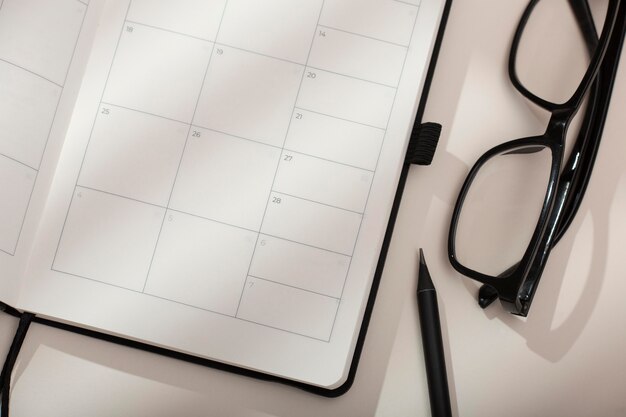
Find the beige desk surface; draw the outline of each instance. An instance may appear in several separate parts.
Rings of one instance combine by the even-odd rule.
[[[339,399],[326,399],[292,389],[149,354],[36,325],[31,328],[14,375],[12,417],[88,417],[235,416],[255,417],[430,416],[414,295],[417,248],[424,247],[439,294],[445,330],[454,413],[463,417],[540,416],[626,416],[626,157],[626,53],[622,64],[596,167],[583,206],[565,238],[554,251],[546,269],[529,318],[524,321],[503,312],[497,304],[484,312],[475,303],[476,286],[453,271],[447,261],[445,243],[452,206],[462,181],[474,160],[489,147],[506,140],[542,132],[545,121],[510,85],[505,67],[512,31],[527,0],[455,0],[425,119],[442,123],[445,129],[432,167],[416,167],[411,170],[356,381],[351,391]],[[0,355],[5,354],[16,326],[16,320],[0,314]]]

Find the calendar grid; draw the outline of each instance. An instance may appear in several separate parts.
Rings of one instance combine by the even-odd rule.
[[[144,23],[128,18],[134,1],[130,0],[106,78],[95,117],[92,124],[85,152],[79,167],[72,198],[66,213],[51,268],[55,272],[86,279],[92,281],[180,304],[221,315],[325,342],[330,342],[343,295],[353,256],[363,222],[363,217],[372,190],[373,176],[377,169],[385,137],[397,95],[398,85],[394,86],[384,83],[327,69],[322,65],[308,65],[318,35],[322,36],[320,29],[325,28],[347,33],[351,35],[404,48],[404,59],[400,73],[403,73],[408,54],[409,46],[396,43],[320,24],[325,2],[322,0],[305,62],[301,63],[225,43],[217,42],[228,5],[228,0],[224,2],[221,16],[215,35],[215,41]],[[155,294],[151,278],[153,267],[159,251],[160,245],[165,227],[166,220],[171,213],[177,213],[225,226],[256,234],[256,238],[252,247],[250,259],[244,279],[242,274],[243,284],[240,291],[234,314],[189,303],[175,297],[168,298]],[[160,227],[151,251],[151,255],[148,267],[139,290],[126,286],[100,280],[93,276],[89,277],[75,271],[74,269],[65,270],[57,265],[57,261],[68,221],[79,189],[89,190],[163,210]],[[247,227],[201,215],[189,209],[181,209],[173,198],[178,186],[183,161],[190,152],[192,132],[196,134],[195,129],[200,129],[222,135],[229,138],[245,141],[280,151],[279,157],[275,164],[272,181],[267,194],[267,198],[258,228]],[[184,125],[187,129],[173,179],[165,204],[158,204],[150,201],[146,198],[133,198],[132,196],[114,192],[98,186],[90,186],[81,182],[87,157],[103,106],[133,112],[147,116]],[[230,48],[238,51],[295,65],[301,68],[300,81],[294,98],[290,117],[280,146],[267,139],[260,136],[255,139],[221,129],[206,127],[201,124],[210,124],[195,120],[212,67],[213,58],[219,47]],[[207,62],[204,66],[204,74],[195,101],[195,105],[189,121],[184,121],[175,114],[165,115],[156,110],[149,111],[136,108],[131,104],[123,103],[117,104],[115,99],[107,96],[108,88],[112,72],[118,58],[118,51],[124,36],[124,31],[133,32],[133,27],[128,25],[137,25],[136,33],[140,33],[139,27],[166,32],[177,36],[211,44]],[[337,306],[332,317],[332,325],[328,334],[328,338],[321,338],[260,322],[241,316],[240,311],[249,280],[261,280],[265,282],[329,298],[337,301]],[[347,259],[347,269],[342,282],[337,280],[337,290],[341,289],[339,296],[332,296],[300,286],[280,282],[253,271],[253,267],[257,254],[257,249],[263,237],[273,238],[278,240],[344,257]],[[344,122],[348,125],[360,126],[382,132],[377,154],[371,153],[374,169],[361,167],[356,165],[328,158],[294,149],[290,149],[288,140],[297,111],[306,112],[334,120]],[[365,197],[362,209],[356,210],[330,203],[322,199],[310,198],[306,195],[296,195],[292,193],[280,191],[283,187],[277,184],[281,169],[281,164],[285,153],[312,158],[316,160],[327,162],[369,174],[371,176],[362,176],[363,181],[370,181],[366,189],[363,185],[363,192]],[[344,213],[349,213],[358,216],[358,226],[351,250],[339,250],[330,245],[318,244],[314,241],[299,241],[290,237],[264,229],[267,219],[268,212],[273,196],[281,196],[296,201],[310,203],[314,206],[322,206]],[[363,122],[364,117],[355,117],[361,121],[335,114],[329,114],[322,111],[310,109],[305,103],[300,107],[299,102],[304,83],[311,73],[306,70],[315,70],[320,74],[327,73],[340,78],[345,78],[371,85],[378,86],[376,91],[386,91],[382,87],[390,89],[391,102],[388,117],[384,127],[373,124]],[[205,140],[199,132],[194,143],[200,143]],[[414,31],[417,18],[417,11],[411,33]],[[354,207],[356,203],[349,203],[348,207]],[[381,126],[384,121],[380,120]]]
[[[62,100],[64,89],[72,64],[74,60],[80,36],[82,32],[89,7],[89,5],[81,1],[75,0],[85,6],[79,29],[78,29],[69,61],[64,76],[62,83],[58,83],[36,72],[8,60],[0,58],[0,61],[15,67],[39,78],[61,89],[55,104],[53,114],[47,134],[43,144],[43,148],[36,168],[24,162],[8,156],[4,154],[0,154],[0,156],[9,159],[22,165],[34,171],[34,178],[32,182],[32,186],[23,213],[14,246],[12,251],[8,251],[0,247],[0,251],[10,256],[15,256],[22,234],[36,185],[38,181],[40,168],[50,139],[51,133],[56,121],[58,111]],[[2,12],[2,8],[4,4],[4,0],[0,0],[0,12]]]

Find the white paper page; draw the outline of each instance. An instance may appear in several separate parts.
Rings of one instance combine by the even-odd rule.
[[[20,302],[24,309],[169,348],[324,387],[336,387],[345,380],[382,243],[427,65],[443,6],[440,0],[424,0],[421,4],[391,0],[184,0],[109,0],[103,16],[53,188]]]
[[[15,303],[15,290],[29,254],[34,233],[45,201],[60,149],[67,129],[89,49],[88,23],[99,6],[84,1],[72,0],[2,0],[0,4],[0,286],[1,301]]]

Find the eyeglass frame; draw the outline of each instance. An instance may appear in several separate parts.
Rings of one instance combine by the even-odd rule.
[[[458,272],[483,284],[479,291],[478,300],[480,307],[485,308],[498,298],[506,310],[520,316],[527,316],[550,252],[566,231],[578,210],[591,175],[607,113],[626,27],[623,15],[619,20],[618,11],[626,15],[626,1],[610,0],[602,33],[599,40],[587,0],[568,0],[585,39],[586,46],[593,55],[589,66],[579,86],[568,101],[558,104],[542,99],[528,90],[519,79],[516,69],[517,50],[526,25],[535,7],[540,0],[531,0],[523,13],[514,36],[509,56],[508,72],[513,86],[527,99],[551,113],[550,121],[544,134],[510,141],[494,147],[480,157],[470,171],[461,189],[453,212],[448,239],[448,255],[450,263]],[[550,149],[552,157],[548,186],[537,224],[522,259],[497,277],[481,273],[465,266],[458,261],[455,242],[458,223],[464,201],[476,175],[485,163],[495,156],[510,152],[527,152],[539,149]],[[590,93],[580,131],[567,162],[563,165],[565,138],[570,124],[581,107],[587,92]],[[611,53],[606,56],[610,46]]]

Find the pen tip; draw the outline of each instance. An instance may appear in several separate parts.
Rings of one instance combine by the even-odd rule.
[[[424,254],[422,249],[420,247],[419,252],[420,256],[419,263],[418,288],[417,287],[418,292],[425,290],[434,290],[435,288],[430,275],[425,259]]]

